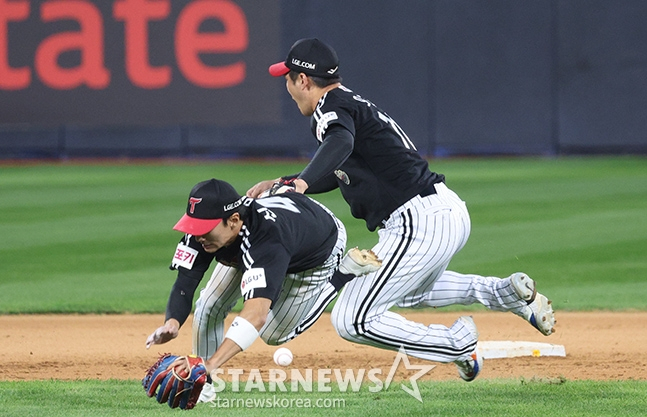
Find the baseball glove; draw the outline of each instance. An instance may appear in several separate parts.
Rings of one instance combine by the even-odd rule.
[[[196,404],[207,378],[207,374],[203,359],[195,356],[176,356],[167,353],[161,356],[157,362],[149,368],[141,383],[149,397],[156,396],[156,400],[160,403],[167,402],[170,408],[192,409]]]

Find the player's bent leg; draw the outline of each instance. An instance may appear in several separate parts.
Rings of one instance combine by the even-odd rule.
[[[427,325],[411,321],[398,314],[388,311],[380,315],[361,323],[354,322],[345,315],[340,313],[343,309],[338,300],[332,314],[332,320],[334,328],[341,337],[348,341],[396,351],[402,346],[408,355],[437,362],[448,363],[467,358],[474,353],[479,335],[474,333],[459,319],[450,327],[435,324]]]
[[[326,306],[332,301],[336,292],[328,280],[334,269],[330,268],[319,268],[285,276],[281,294],[268,314],[267,321],[259,333],[261,338],[269,345],[277,345],[282,344],[296,337],[314,324],[324,311]]]
[[[479,303],[494,311],[510,311],[520,315],[527,303],[518,293],[511,281],[511,277],[503,279],[498,277],[487,277],[474,274],[462,274],[452,271],[446,270],[434,283],[431,291],[424,293],[410,294],[397,304],[401,307],[415,308],[420,307],[443,307],[453,305],[467,305]]]
[[[278,339],[271,340],[271,344],[281,344],[293,339],[313,325],[323,313],[327,307],[336,297],[341,289],[346,283],[355,278],[378,270],[381,266],[381,262],[373,252],[369,250],[360,250],[357,248],[351,248],[342,260],[337,272],[335,271],[329,281],[323,285],[316,300],[310,310],[293,331]]]
[[[465,305],[480,303],[492,310],[497,311],[511,312],[523,318],[544,335],[551,335],[554,331],[554,326],[556,322],[552,308],[552,303],[543,295],[536,292],[536,283],[526,273],[518,272],[506,278],[490,277],[485,277],[473,274],[461,274],[451,271],[445,271],[435,282],[431,291],[423,294],[411,294],[396,304],[400,307],[406,308],[429,307],[441,307],[458,304]]]
[[[274,343],[281,344],[293,339],[313,325],[323,313],[328,306],[337,296],[342,287],[350,281],[355,278],[378,270],[382,264],[378,257],[371,250],[360,250],[356,247],[349,250],[342,260],[337,271],[335,271],[330,279],[322,288],[317,299],[305,317],[296,327],[293,331],[279,339],[273,340]]]
[[[333,217],[337,224],[338,232],[337,241],[330,256],[322,266],[303,272],[287,275],[284,281],[281,293],[268,315],[266,323],[259,333],[261,338],[269,345],[279,345],[293,339],[311,327],[319,318],[337,295],[338,291],[330,281],[338,267],[343,256],[346,244],[346,233],[345,228],[339,220]]]
[[[273,331],[262,331],[261,336],[268,345],[280,345],[297,337],[311,327],[321,316],[329,304],[334,300],[338,293],[333,285],[328,282],[324,285],[319,295],[308,311],[297,325],[286,333]]]
[[[427,326],[407,320],[403,317],[392,312],[387,311],[380,316],[361,325],[347,320],[347,316],[341,313],[344,309],[338,300],[332,315],[333,324],[338,334],[346,340],[356,343],[369,345],[384,349],[397,350],[403,346],[407,354],[419,358],[446,363],[452,362],[457,366],[460,377],[467,382],[475,379],[483,367],[483,358],[477,348],[479,334],[471,317],[460,317],[450,328],[440,325],[431,325]]]
[[[473,352],[460,358],[454,362],[458,369],[459,374],[462,379],[469,382],[475,379],[480,372],[483,366],[483,357],[477,348]],[[467,316],[458,318],[463,324],[477,339],[479,334],[479,333],[472,318]]]
[[[403,297],[402,292],[407,290],[398,284],[401,280],[384,280],[378,272],[360,280],[353,280],[342,291],[332,312],[331,318],[334,328],[341,337],[351,342],[369,345],[384,349],[397,350],[403,346],[409,355],[429,360],[447,363],[463,358],[472,354],[476,348],[478,335],[473,333],[459,320],[450,327],[437,324],[426,325],[408,320],[404,317],[388,310],[395,304],[395,300]],[[427,277],[421,276],[418,287],[424,288],[423,282],[433,283],[433,276]],[[415,281],[414,277],[409,277],[409,283]]]
[[[340,295],[332,314],[333,325],[340,336],[344,339],[385,349],[397,350],[402,346],[409,355],[429,360],[447,363],[461,360],[466,361],[475,352],[478,335],[467,326],[464,320],[458,320],[450,327],[435,324],[429,325],[414,322],[388,310],[397,303],[413,294],[425,294],[430,292],[435,282],[443,273],[452,256],[463,246],[468,234],[468,224],[464,212],[458,206],[459,202],[451,199],[443,186],[438,187],[444,192],[424,197],[417,197],[396,210],[384,224],[384,228],[379,230],[379,243],[372,249],[382,260],[384,266],[377,272],[360,279],[349,282]]]
[[[217,264],[208,283],[202,290],[196,304],[193,320],[193,353],[205,359],[213,355],[224,339],[224,321],[226,317],[241,296],[240,289],[241,273],[234,268],[228,267],[221,264]]]

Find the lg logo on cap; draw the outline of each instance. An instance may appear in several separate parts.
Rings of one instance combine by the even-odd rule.
[[[291,61],[293,65],[301,67],[312,70],[315,70],[316,68],[316,64],[307,62],[306,61],[302,61],[296,58],[293,58],[292,61]]]

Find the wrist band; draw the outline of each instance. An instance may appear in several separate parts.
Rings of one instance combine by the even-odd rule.
[[[243,350],[245,350],[251,346],[254,341],[259,337],[259,333],[251,323],[245,319],[239,316],[237,316],[233,321],[225,336],[234,342]]]

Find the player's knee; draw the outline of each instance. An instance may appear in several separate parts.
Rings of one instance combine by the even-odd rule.
[[[295,337],[294,333],[285,334],[274,331],[265,331],[265,333],[262,329],[258,336],[268,345],[272,346],[276,346],[281,345],[291,340]]]
[[[340,313],[340,309],[336,308],[338,306],[336,305],[331,314],[331,321],[334,328],[338,335],[344,339],[350,341],[356,341],[359,335],[353,323],[352,317],[345,314]]]
[[[194,313],[194,320],[198,318],[200,318],[204,317],[208,310],[205,309],[205,303],[200,303],[199,299],[196,303]]]
[[[212,314],[216,305],[218,300],[214,298],[207,297],[203,297],[202,293],[195,304],[194,316],[199,317],[206,317]]]
[[[225,319],[235,304],[226,305],[220,300],[216,298],[211,298],[203,299],[201,297],[196,301],[194,313],[194,320],[198,318],[205,321],[219,321]]]
[[[294,333],[276,326],[276,321],[270,321],[259,330],[259,336],[267,345],[274,346],[280,345],[292,339],[289,337],[292,336]]]
[[[267,345],[275,346],[279,344],[280,344],[279,339],[277,338],[270,337],[270,335],[261,333],[259,336]]]

